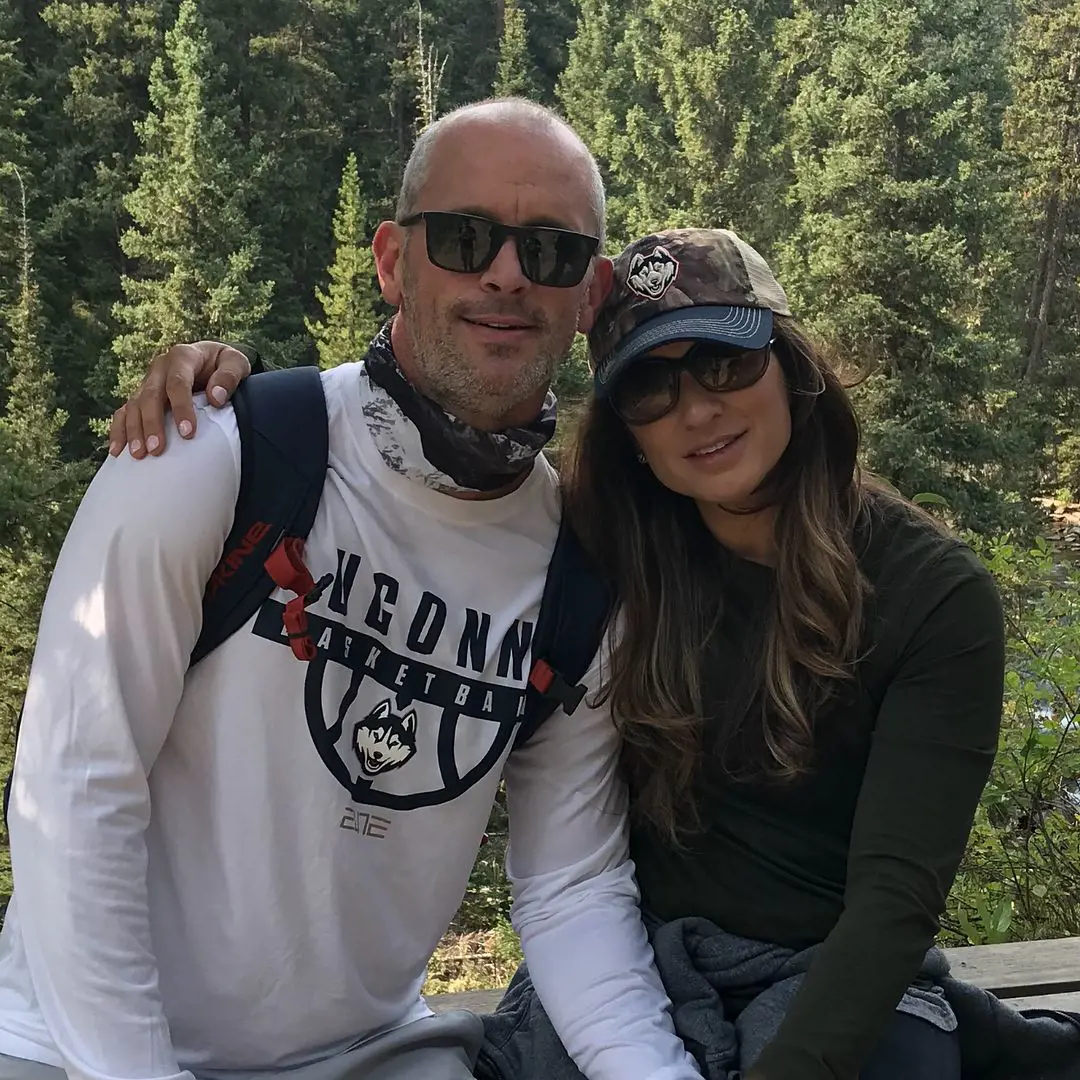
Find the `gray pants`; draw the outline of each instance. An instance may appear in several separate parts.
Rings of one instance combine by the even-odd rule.
[[[197,1073],[197,1080],[472,1080],[476,1055],[483,1037],[483,1025],[479,1017],[469,1012],[454,1011],[422,1019],[360,1043],[334,1056],[285,1070],[250,1071],[246,1070],[209,1071]],[[63,1070],[36,1062],[0,1054],[0,1080],[67,1080]]]

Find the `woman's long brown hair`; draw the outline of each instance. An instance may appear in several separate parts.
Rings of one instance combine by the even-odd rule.
[[[593,401],[581,425],[564,471],[566,512],[596,564],[610,574],[620,599],[619,631],[600,697],[609,702],[624,737],[624,759],[638,814],[674,840],[698,822],[693,791],[705,750],[702,658],[720,615],[722,599],[702,575],[703,560],[716,555],[695,503],[663,486],[637,457],[637,445],[607,403]],[[867,584],[855,559],[855,527],[868,487],[857,466],[859,428],[851,402],[837,375],[791,319],[777,317],[774,349],[787,383],[792,422],[789,446],[757,492],[758,503],[776,506],[777,559],[771,611],[765,615],[764,648],[744,710],[709,738],[708,756],[732,777],[790,780],[809,768],[814,752],[814,716],[851,674],[860,644]]]

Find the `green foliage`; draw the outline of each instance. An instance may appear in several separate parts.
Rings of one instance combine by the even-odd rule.
[[[505,861],[508,844],[508,822],[504,785],[500,784],[498,795],[490,813],[485,842],[480,849],[470,877],[468,890],[455,920],[455,930],[466,933],[489,928],[509,919],[511,903],[511,891],[505,872]]]
[[[234,94],[225,87],[225,70],[216,54],[209,27],[195,0],[183,0],[175,26],[166,35],[165,57],[154,62],[149,86],[153,109],[138,128],[143,145],[138,188],[124,201],[136,224],[121,239],[123,250],[135,263],[135,271],[121,278],[126,300],[116,306],[115,316],[128,329],[113,342],[121,363],[117,378],[118,392],[125,395],[136,386],[150,357],[174,342],[194,337],[259,339],[258,325],[267,312],[273,283],[259,279],[260,245],[248,215],[247,179],[265,164],[254,149],[245,151],[238,135],[240,117]]]
[[[1076,89],[1080,59],[1080,4],[1074,0],[1026,0],[1012,58],[1011,79],[1015,92],[1003,124],[1005,141],[1014,159],[1014,176],[1022,207],[1017,215],[1016,260],[1023,277],[1025,309],[1025,375],[1030,378],[1065,377],[1075,382],[1069,369],[1078,339],[1080,249],[1077,245],[1077,230],[1080,225],[1080,115],[1077,110]]]
[[[316,344],[321,368],[329,368],[361,358],[380,325],[377,307],[374,259],[368,238],[368,216],[359,183],[356,154],[350,152],[343,170],[338,204],[333,221],[335,248],[334,261],[328,271],[330,282],[328,291],[316,289],[316,297],[323,311],[323,319],[306,321],[307,328]]]
[[[130,0],[122,5],[105,0],[52,0],[42,7],[41,21],[27,25],[27,45],[39,76],[36,90],[42,101],[30,133],[41,159],[38,222],[40,276],[47,342],[55,362],[59,401],[73,419],[64,432],[64,448],[73,455],[87,455],[94,449],[90,421],[112,409],[116,368],[110,345],[117,329],[111,309],[122,296],[120,278],[127,264],[118,240],[128,221],[122,200],[137,180],[136,157],[140,145],[134,124],[148,109],[148,77],[165,27],[176,16],[174,0]]]
[[[499,97],[522,97],[535,99],[540,96],[529,50],[529,39],[526,13],[516,0],[504,0],[504,24],[500,42],[498,64],[492,94]]]
[[[601,0],[587,0],[581,6],[577,31],[559,91],[567,114],[602,162],[610,182],[613,234],[620,243],[651,229],[689,224],[735,227],[750,241],[767,246],[779,224],[784,176],[777,168],[780,108],[776,93],[772,38],[776,15],[787,7],[767,1],[746,5],[718,5],[707,0],[636,0],[628,6]]]
[[[8,178],[0,177],[0,303],[10,303],[13,298],[10,291],[17,273],[17,237],[21,212],[22,188],[11,182],[16,178],[13,169],[27,167],[29,147],[25,131],[27,114],[33,103],[29,95],[29,80],[20,56],[20,43],[16,33],[16,21],[10,0],[0,0],[0,162],[5,168]]]
[[[1014,196],[1011,261],[1015,276],[1011,307],[1022,314],[1022,353],[1017,364],[1027,386],[1036,388],[1030,397],[1052,426],[1052,485],[1070,498],[1080,495],[1076,434],[1080,421],[1080,379],[1075,362],[1080,336],[1080,119],[1075,102],[1080,56],[1080,4],[1074,0],[1029,0],[1021,5],[1023,16],[1017,32],[1010,73],[1014,94],[1003,123],[1004,144],[1009,156]]]
[[[558,400],[557,426],[555,436],[544,452],[557,470],[564,454],[571,441],[584,413],[584,408],[592,386],[592,374],[588,363],[586,338],[582,335],[577,335],[570,354],[560,366],[555,377],[553,388]]]
[[[1005,540],[985,541],[972,537],[999,583],[1005,603],[1008,635],[1008,658],[1002,731],[994,770],[983,795],[964,861],[951,896],[946,926],[951,938],[978,944],[1015,939],[1048,938],[1080,934],[1080,582],[1080,565],[1058,562],[1044,543],[1029,550]]]
[[[1005,44],[1009,27],[1006,5],[957,0],[945,7],[929,0],[858,0],[835,13],[801,2],[780,34],[785,69],[798,88],[785,120],[794,176],[788,195],[794,225],[779,245],[779,266],[795,310],[836,350],[873,374],[858,388],[871,465],[905,491],[929,488],[947,497],[962,523],[984,530],[1021,525],[1038,484],[1043,423],[1016,405],[1016,326],[1001,326],[998,260],[1006,222],[1001,214],[1000,118],[1007,95]]]
[[[5,646],[0,652],[0,768],[5,774],[10,762],[12,739],[34,647],[38,614],[44,599],[51,567],[79,496],[86,470],[82,465],[62,462],[59,455],[59,435],[66,416],[55,408],[55,382],[47,349],[42,344],[40,308],[26,204],[22,198],[17,247],[19,262],[16,300],[0,313],[10,346],[2,367],[8,374],[3,396],[6,402],[0,418],[0,626]],[[22,175],[13,165],[8,168],[24,193]]]
[[[643,220],[677,213],[678,203],[665,175],[644,171],[642,160],[648,146],[665,145],[667,128],[650,87],[637,77],[632,38],[639,31],[645,0],[619,4],[611,0],[582,0],[575,35],[569,45],[567,65],[558,82],[558,96],[567,118],[598,158],[608,191],[608,246],[616,252],[639,232]]]

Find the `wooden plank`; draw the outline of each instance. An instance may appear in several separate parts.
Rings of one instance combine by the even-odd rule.
[[[433,1012],[440,1013],[460,1009],[465,1009],[481,1014],[492,1013],[503,995],[503,988],[493,990],[469,991],[427,996],[426,1001]]]
[[[493,1012],[502,995],[503,990],[489,990],[452,993],[428,996],[427,1001],[429,1006],[434,1012],[439,1013],[460,1009],[466,1009],[482,1015]],[[1080,992],[1011,998],[1007,999],[1007,1004],[1016,1009],[1054,1009],[1071,1012],[1080,1013]]]
[[[1001,945],[960,948],[946,950],[955,977],[992,991],[1002,998],[1014,998],[1080,991],[1080,937],[1053,940],[1009,943]]]
[[[1010,943],[1004,945],[957,948],[946,950],[955,977],[991,991],[1019,1008],[1057,1008],[1080,1012],[1080,937],[1047,941]],[[493,1012],[502,995],[503,989],[495,989],[428,996],[427,1002],[434,1012],[443,1012],[455,1009],[468,1009],[481,1014]]]
[[[1080,993],[1062,994],[1007,999],[1006,1003],[1010,1006],[1019,1010],[1028,1009],[1053,1009],[1080,1014]]]

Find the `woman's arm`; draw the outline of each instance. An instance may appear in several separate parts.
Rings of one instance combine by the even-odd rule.
[[[897,1004],[933,942],[997,748],[1004,672],[1004,635],[1001,601],[994,581],[969,550],[955,546],[912,583],[913,597],[906,614],[913,627],[881,704],[853,825],[843,914],[819,950],[773,1043],[766,1048],[747,1080],[853,1080],[880,1040]]]

